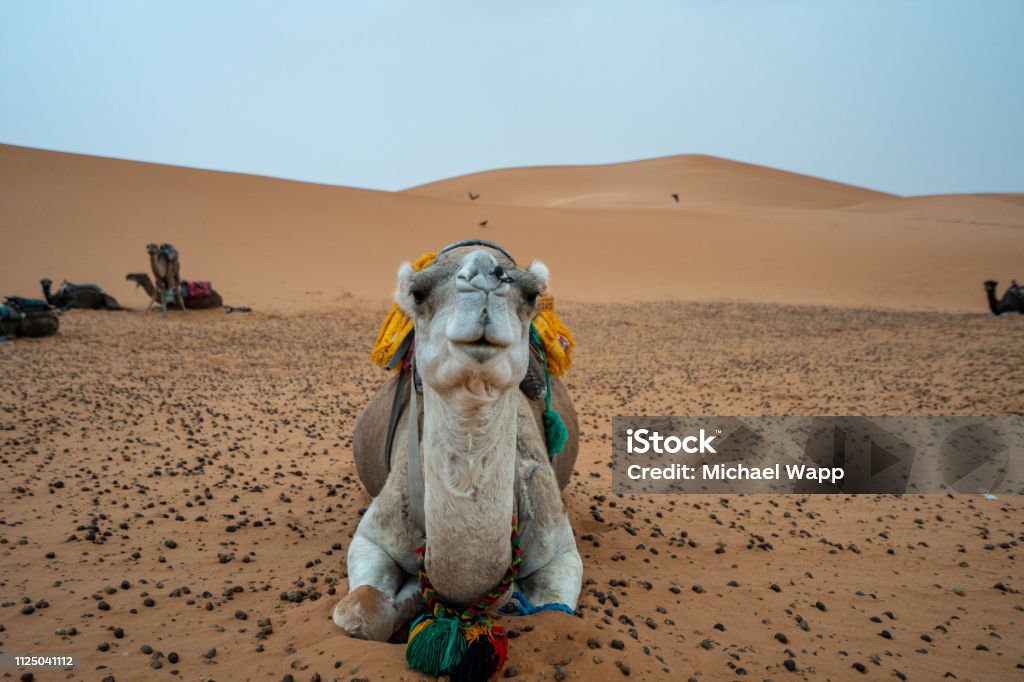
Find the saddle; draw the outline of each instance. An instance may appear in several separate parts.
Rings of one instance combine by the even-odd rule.
[[[210,281],[182,281],[182,292],[185,297],[202,297],[212,295],[213,288]]]
[[[175,246],[165,243],[161,244],[157,252],[158,255],[162,255],[169,261],[177,260],[179,256]]]
[[[25,298],[15,296],[5,297],[5,306],[20,316],[36,313],[52,313],[54,308],[45,301],[40,299]]]
[[[67,290],[71,291],[78,290],[89,290],[100,294],[104,292],[97,284],[75,284],[64,280],[60,288],[60,292]]]

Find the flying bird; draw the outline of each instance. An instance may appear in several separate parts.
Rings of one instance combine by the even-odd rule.
[[[474,194],[471,190],[468,194],[470,200],[474,201],[479,198],[480,194]]]
[[[479,227],[487,227],[488,224],[488,220],[486,219],[483,220],[478,223]]]
[[[672,193],[670,196],[674,199],[676,203],[679,203],[680,199],[680,197],[678,193]]]

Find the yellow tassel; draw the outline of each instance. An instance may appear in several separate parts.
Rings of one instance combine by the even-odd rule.
[[[370,360],[374,363],[385,368],[389,365],[395,353],[408,333],[413,330],[413,322],[396,303],[393,303],[380,329],[376,340],[370,354]],[[424,254],[411,264],[414,270],[421,270],[432,262],[437,255],[433,252],[429,252]]]
[[[544,345],[550,374],[557,376],[563,376],[572,365],[571,351],[576,344],[570,331],[562,322],[551,305],[550,309],[540,312],[533,322]]]
[[[468,644],[474,643],[479,637],[491,637],[491,623],[486,620],[479,620],[467,626],[463,626],[463,634]]]

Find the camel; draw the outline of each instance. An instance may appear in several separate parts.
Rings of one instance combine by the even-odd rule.
[[[995,293],[998,282],[993,280],[988,280],[984,284],[991,312],[995,315],[1000,315],[1014,313],[1019,313],[1024,314],[1024,289],[1014,279],[1001,299],[997,299]]]
[[[180,260],[177,250],[170,244],[161,244],[149,243],[146,248],[149,254],[158,298],[156,302],[161,306],[163,316],[166,320],[168,297],[172,302],[176,300],[182,311],[186,309],[180,293]],[[146,310],[147,314],[154,304],[152,302]]]
[[[59,319],[58,315],[47,302],[36,299],[29,299],[17,297],[7,297],[0,307],[0,337],[6,338],[14,337],[38,338],[56,334],[59,329]]]
[[[396,380],[392,378],[370,402],[357,422],[353,450],[361,477],[374,497],[354,534],[348,553],[349,592],[334,609],[333,621],[351,637],[384,641],[425,607],[417,577],[417,544],[425,542],[424,566],[429,579],[446,606],[462,610],[496,587],[511,568],[510,530],[515,514],[523,560],[511,591],[522,593],[532,605],[573,612],[581,590],[582,563],[561,497],[578,451],[578,423],[565,386],[552,376],[552,403],[568,425],[569,443],[550,463],[538,405],[519,390],[530,364],[529,334],[537,299],[549,279],[546,265],[536,262],[522,270],[501,247],[479,239],[452,244],[420,271],[407,262],[400,267],[395,301],[414,322],[415,338],[412,363],[422,382],[422,398],[410,380],[408,409],[403,409],[394,430],[390,474],[381,456]]]
[[[199,296],[189,296],[187,292],[187,282],[182,282],[179,286],[178,300],[183,303],[185,309],[205,309],[222,307],[223,303],[222,296],[214,289],[209,295]],[[138,286],[144,289],[151,299],[150,308],[160,303],[160,295],[149,275],[145,273],[131,273],[126,276],[126,280],[133,281]]]
[[[89,309],[124,310],[122,306],[111,296],[105,293],[99,286],[92,284],[78,285],[63,281],[56,294],[51,294],[52,280],[45,278],[40,281],[46,302],[64,311],[72,308]]]

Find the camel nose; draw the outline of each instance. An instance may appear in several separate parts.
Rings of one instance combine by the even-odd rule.
[[[504,295],[508,291],[510,279],[493,255],[483,250],[476,250],[465,257],[456,278],[457,292],[482,292],[488,294]]]

